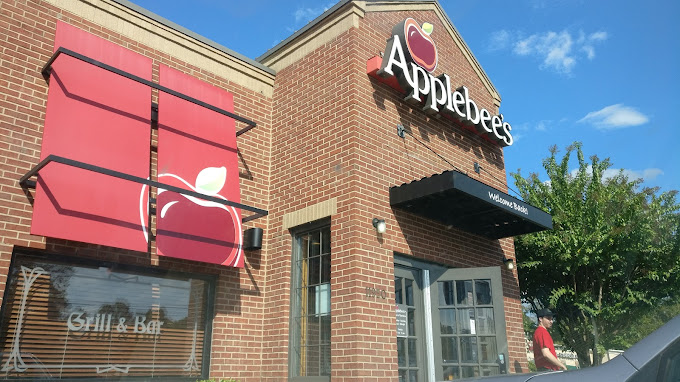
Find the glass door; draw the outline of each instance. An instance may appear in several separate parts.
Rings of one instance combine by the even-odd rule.
[[[501,374],[506,372],[507,348],[500,267],[489,268],[437,269],[432,272],[431,292],[435,373],[437,381],[448,381],[463,378]]]
[[[395,296],[397,323],[397,337],[399,382],[422,382],[426,381],[425,377],[426,369],[424,361],[424,344],[423,303],[422,280],[420,270],[396,266],[395,271]]]

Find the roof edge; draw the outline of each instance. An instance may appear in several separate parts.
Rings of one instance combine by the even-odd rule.
[[[185,35],[197,41],[220,51],[270,74],[275,75],[276,71],[255,60],[251,59],[224,46],[216,42],[198,34],[146,9],[135,4],[127,0],[109,0],[134,11],[165,26]]]
[[[460,42],[460,47],[466,57],[473,67],[484,84],[487,88],[494,99],[498,108],[501,102],[501,98],[500,94],[492,82],[475,56],[470,49],[468,45],[460,34],[455,26],[441,6],[438,0],[433,0],[437,9],[439,10],[440,15],[448,24],[451,29],[449,32],[455,40]]]
[[[346,4],[355,1],[353,0],[340,0],[340,1],[304,26],[282,41],[255,59],[256,61],[261,62],[265,60],[306,32],[310,30],[319,24],[328,17]]]
[[[367,6],[366,12],[395,11],[397,6],[402,5],[407,6],[411,8],[421,5],[426,6],[423,10],[433,10],[438,16],[444,25],[452,39],[453,39],[482,82],[493,99],[496,106],[500,106],[501,97],[498,91],[488,76],[451,20],[442,7],[438,0],[366,0]],[[405,6],[403,10],[409,10]]]
[[[331,18],[335,13],[341,10],[346,6],[351,3],[363,13],[374,12],[404,10],[422,5],[426,6],[428,10],[433,10],[445,25],[448,33],[455,42],[482,82],[493,99],[496,107],[500,107],[501,96],[480,64],[442,7],[438,0],[340,0],[340,1],[290,36],[255,59],[259,62],[272,61],[267,64],[274,66],[280,61],[274,57],[280,53],[285,56],[286,47],[295,50],[294,42],[309,32],[318,28]],[[400,9],[400,5],[405,6]]]

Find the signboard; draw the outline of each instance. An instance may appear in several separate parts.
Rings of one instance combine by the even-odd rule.
[[[46,119],[40,159],[52,154],[143,179],[150,179],[151,87],[63,53],[52,64]],[[49,163],[38,175],[31,234],[147,252],[150,247],[149,186],[58,163]],[[234,118],[159,90],[157,182],[240,204],[238,159]],[[240,210],[220,203],[160,188],[157,192],[156,215],[156,246],[158,255],[243,268],[243,240]],[[59,21],[55,41],[55,50],[62,47],[151,82],[152,63],[149,59]],[[161,64],[159,70],[160,85],[233,114],[233,98],[232,94]]]
[[[431,36],[434,28],[432,24],[426,22],[421,26],[411,17],[393,27],[392,37],[388,40],[384,55],[380,63],[379,70],[374,70],[372,60],[368,65],[368,72],[406,93],[405,100],[412,104],[421,105],[424,112],[431,115],[441,115],[470,126],[481,136],[503,147],[512,145],[511,125],[505,121],[502,114],[494,115],[486,109],[481,107],[472,99],[466,86],[454,88],[450,76],[445,73],[438,76],[433,75],[439,59],[435,43]]]
[[[164,377],[191,377],[195,380],[207,375],[203,369],[203,352],[207,323],[208,290],[213,281],[188,274],[160,274],[140,268],[117,269],[100,263],[80,264],[52,260],[43,256],[25,256],[21,254],[16,257],[9,275],[3,309],[0,334],[0,371],[5,379],[48,380],[66,378],[81,378]]]
[[[396,305],[396,323],[397,337],[408,337],[408,308],[404,305]]]
[[[238,161],[234,119],[168,94],[160,92],[159,96],[158,147],[158,181],[164,183],[234,202],[240,202]],[[156,242],[159,255],[239,267],[245,266],[242,251],[242,234],[240,210],[233,207],[169,191],[159,190],[157,201],[157,219]],[[160,84],[227,111],[233,112],[233,98],[232,94],[161,64],[160,69]]]
[[[61,55],[52,65],[41,153],[41,161],[50,153],[144,178],[149,178],[151,88],[69,56]],[[36,188],[31,234],[105,245],[139,251],[147,251],[148,246],[145,238],[147,222],[140,216],[140,206],[148,207],[148,192],[144,192],[139,184],[85,170],[56,163],[52,163],[40,171]],[[64,47],[149,80],[152,74],[151,60],[133,52],[59,21],[57,27],[54,48]]]

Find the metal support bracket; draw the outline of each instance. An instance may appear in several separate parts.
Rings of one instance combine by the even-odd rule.
[[[48,82],[52,71],[51,64],[58,58],[60,54],[64,54],[124,77],[187,101],[224,115],[241,122],[246,123],[246,127],[236,132],[237,137],[255,127],[256,123],[250,120],[202,101],[153,82],[142,78],[91,58],[60,46],[43,67],[41,71],[42,76]]]
[[[51,154],[30,170],[21,178],[19,183],[23,189],[32,188],[36,188],[36,181],[30,180],[31,177],[38,175],[39,171],[50,163],[54,162],[90,171],[149,186],[196,197],[205,200],[253,212],[255,214],[242,218],[243,223],[268,215],[268,211],[239,203],[228,201],[190,190],[183,189],[178,187],[109,169]]]
[[[405,129],[403,125],[399,124],[397,126],[397,133],[400,138],[405,138]]]

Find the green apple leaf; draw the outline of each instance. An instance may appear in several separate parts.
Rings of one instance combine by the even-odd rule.
[[[430,23],[425,22],[422,26],[422,30],[428,35],[429,35],[432,33],[433,29],[433,25]]]
[[[226,181],[226,174],[227,172],[225,167],[209,167],[200,171],[197,177],[195,186],[197,191],[204,194],[211,195],[217,194],[223,187]]]

